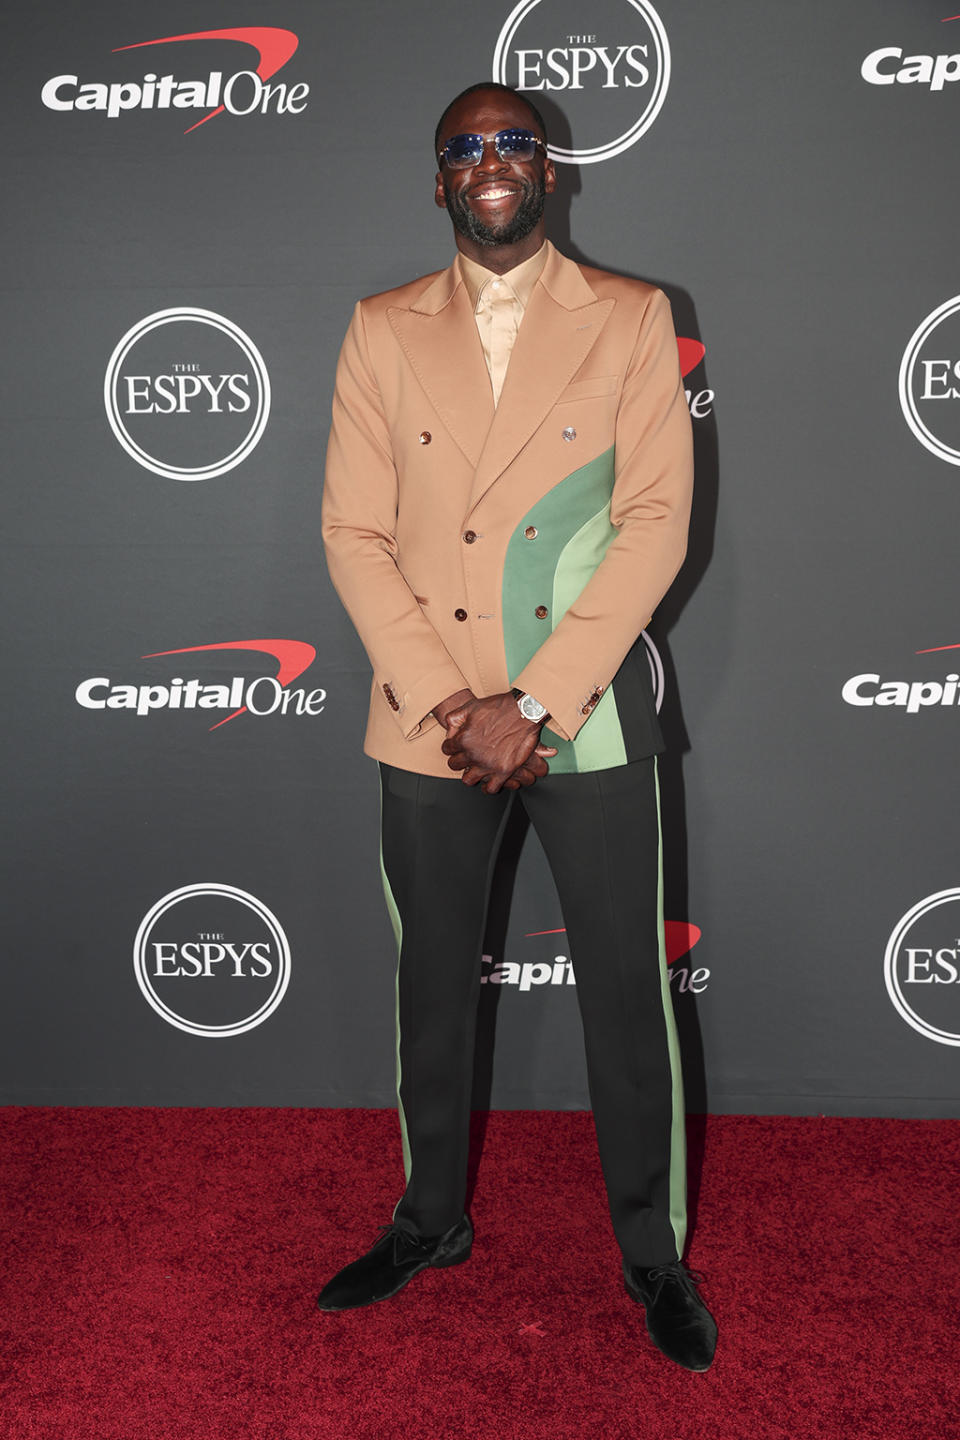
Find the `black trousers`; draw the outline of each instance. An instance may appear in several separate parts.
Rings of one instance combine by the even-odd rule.
[[[546,777],[528,789],[491,796],[452,780],[424,776],[381,764],[382,852],[385,892],[398,939],[397,1002],[398,1091],[407,1185],[394,1216],[426,1236],[438,1235],[457,1221],[464,1210],[474,1044],[484,926],[493,868],[511,802],[522,804],[543,845],[556,884],[569,941],[584,1032],[590,1095],[614,1232],[628,1263],[650,1267],[680,1257],[685,1237],[684,1112],[677,1040],[663,948],[661,846],[656,761],[654,757],[607,770]]]

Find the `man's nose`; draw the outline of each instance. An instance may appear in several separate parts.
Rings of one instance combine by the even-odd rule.
[[[509,168],[506,162],[502,160],[497,151],[495,139],[491,138],[483,141],[483,154],[473,169],[489,172],[495,172]]]

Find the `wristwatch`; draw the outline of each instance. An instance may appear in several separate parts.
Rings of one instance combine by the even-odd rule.
[[[512,692],[516,698],[521,715],[529,721],[537,723],[544,721],[548,716],[548,710],[531,695],[515,688]]]

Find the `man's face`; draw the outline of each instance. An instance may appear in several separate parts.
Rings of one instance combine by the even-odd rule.
[[[436,178],[435,203],[447,209],[458,234],[484,248],[516,244],[527,237],[537,226],[542,216],[545,195],[554,190],[556,181],[553,164],[539,148],[530,162],[502,161],[492,143],[486,144],[481,160],[472,168],[455,170],[442,163]],[[540,131],[523,99],[495,91],[477,91],[461,100],[446,116],[440,138],[441,146],[454,135],[470,133],[491,137],[504,128],[525,128],[540,136]]]

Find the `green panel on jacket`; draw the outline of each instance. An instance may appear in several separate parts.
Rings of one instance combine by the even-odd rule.
[[[618,531],[608,520],[615,475],[615,452],[613,447],[559,482],[521,519],[508,544],[504,567],[503,594],[504,633],[507,669],[514,681],[583,590]],[[573,742],[563,740],[544,726],[543,743],[557,746],[559,754],[548,761],[551,773],[570,773],[607,768],[625,763],[626,752],[611,684]],[[537,618],[537,607],[549,606],[547,618]],[[525,532],[532,527],[538,532],[530,539]]]

